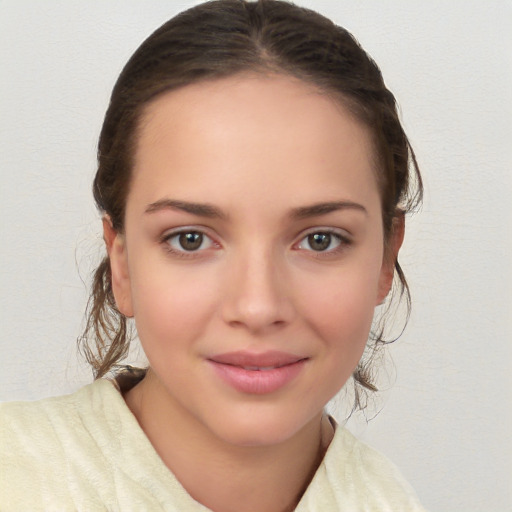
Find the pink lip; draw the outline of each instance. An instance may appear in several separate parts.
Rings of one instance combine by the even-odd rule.
[[[307,358],[283,352],[273,351],[258,354],[242,351],[213,355],[208,361],[218,376],[237,391],[252,394],[265,394],[274,392],[283,387],[296,377],[303,368]]]

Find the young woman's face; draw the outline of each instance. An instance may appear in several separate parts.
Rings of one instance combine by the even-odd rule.
[[[141,124],[130,191],[127,199],[125,233],[116,237],[110,248],[115,296],[122,313],[134,315],[139,336],[168,408],[226,441],[247,445],[270,444],[285,440],[318,418],[328,400],[340,390],[356,367],[367,341],[375,306],[384,298],[389,288],[393,267],[384,260],[381,209],[369,131],[330,98],[315,91],[311,86],[290,77],[239,76],[190,86],[160,96],[148,108]]]

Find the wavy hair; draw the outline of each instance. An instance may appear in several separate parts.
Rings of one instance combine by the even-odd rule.
[[[312,84],[341,103],[369,128],[372,134],[377,162],[377,177],[381,198],[385,241],[389,238],[395,219],[414,209],[422,199],[422,182],[415,155],[401,124],[394,95],[387,89],[378,67],[350,33],[316,12],[279,0],[217,0],[198,5],[172,18],[146,39],[126,64],[114,87],[99,139],[98,152],[98,167],[93,186],[94,199],[100,211],[109,216],[116,231],[123,233],[126,201],[129,192],[138,124],[148,103],[159,95],[199,81],[214,80],[244,72],[269,73],[290,75]],[[86,324],[80,345],[97,379],[112,370],[127,353],[131,337],[127,320],[117,309],[112,290],[109,259],[107,255],[96,270],[86,316]],[[357,405],[361,406],[361,390],[374,390],[372,363],[379,348],[389,341],[384,340],[383,328],[374,328],[370,335],[364,357],[354,372]],[[403,272],[397,260],[395,266],[395,289],[410,311],[410,292]]]

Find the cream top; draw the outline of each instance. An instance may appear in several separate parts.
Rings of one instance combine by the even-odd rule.
[[[0,508],[1,512],[72,511],[152,511],[205,512],[209,510],[191,497],[161,460],[113,383],[107,380],[99,380],[70,395],[31,402],[0,403]],[[297,507],[296,512],[364,511],[417,512],[423,511],[413,491],[393,464],[381,454],[359,441],[345,428],[338,427],[321,464]]]

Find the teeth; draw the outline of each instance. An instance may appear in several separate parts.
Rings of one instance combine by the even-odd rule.
[[[277,368],[274,366],[263,367],[249,366],[243,366],[244,370],[255,371],[266,371],[271,370]]]

